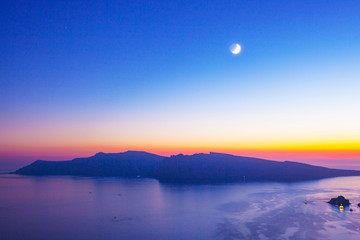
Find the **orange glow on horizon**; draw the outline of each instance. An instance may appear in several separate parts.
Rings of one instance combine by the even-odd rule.
[[[65,144],[29,144],[21,146],[0,146],[0,156],[3,158],[7,156],[32,157],[46,157],[50,159],[69,159],[77,157],[83,157],[90,156],[98,152],[121,152],[129,150],[145,151],[161,155],[167,156],[179,154],[190,154],[199,153],[218,152],[244,156],[255,157],[277,160],[315,159],[341,159],[360,158],[360,142],[343,142],[339,143],[331,142],[327,143],[288,143],[286,144],[276,143],[260,145],[250,144],[246,145],[226,144],[210,144],[206,145],[194,144],[189,145],[185,144],[144,144],[140,145],[130,144],[112,144],[108,143],[76,144],[71,143]]]

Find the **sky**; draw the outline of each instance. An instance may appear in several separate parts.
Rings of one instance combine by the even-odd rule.
[[[127,150],[142,150],[165,155],[202,152],[223,152],[278,160],[347,159],[360,158],[360,66],[360,2],[344,0],[332,1],[289,0],[179,1],[160,0],[152,1],[23,1],[4,1],[0,10],[0,164],[20,165],[38,159],[58,160],[91,155],[97,152],[119,152]],[[228,49],[235,42],[242,46],[241,54],[233,55]]]

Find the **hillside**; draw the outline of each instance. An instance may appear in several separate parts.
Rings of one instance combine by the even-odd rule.
[[[360,171],[332,169],[294,162],[285,161],[285,162],[267,160],[255,158],[237,156],[219,153],[212,153],[208,154],[179,155],[164,159],[160,164],[154,176],[161,181],[166,182],[189,183],[207,183],[244,181],[248,182],[255,181],[270,181],[289,182],[320,179],[332,177],[345,176],[355,176],[360,175]]]
[[[144,152],[134,151],[129,151],[121,153],[98,153],[93,156],[86,158],[78,158],[68,161],[47,161],[39,160],[14,172],[17,174],[26,175],[64,175],[87,176],[108,176],[131,177],[138,177],[136,176],[147,177],[151,175],[157,168],[160,162],[164,157],[157,155]]]
[[[121,153],[98,153],[93,156],[86,158],[78,158],[68,161],[47,161],[39,160],[14,172],[14,173],[24,175],[64,175],[87,176],[107,176],[130,177],[151,177],[163,182],[182,183],[205,183],[269,181],[288,182],[311,180],[333,177],[348,176],[360,176],[360,171],[333,169],[306,164],[286,161],[284,162],[267,160],[256,158],[236,156],[227,154],[219,153],[184,155],[180,154],[175,156],[165,157],[145,152],[133,151],[128,151]]]

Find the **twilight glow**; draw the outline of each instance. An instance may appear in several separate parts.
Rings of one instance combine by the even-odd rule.
[[[1,15],[1,37],[0,140],[0,163],[22,159],[63,159],[94,154],[99,151],[118,152],[130,149],[141,150],[168,155],[172,154],[216,151],[275,159],[340,159],[360,157],[360,80],[360,14],[360,3],[356,1],[333,1],[325,3],[310,1],[263,1],[242,1],[238,4],[220,1],[200,1],[176,4],[165,1],[145,2],[139,5],[132,1],[117,1],[93,4],[85,2],[62,4],[56,1],[21,3],[13,0],[5,5]],[[241,42],[241,54],[235,57],[227,50],[231,42]],[[264,8],[258,8],[259,2],[263,4]]]

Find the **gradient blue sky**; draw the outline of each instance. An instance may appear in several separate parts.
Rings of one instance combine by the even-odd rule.
[[[46,158],[53,159],[87,155],[100,151],[120,151],[128,149],[143,149],[163,154],[215,150],[273,158],[281,156],[289,158],[325,158],[358,157],[360,150],[360,115],[359,111],[360,67],[360,1],[350,1],[154,1],[15,1],[4,1],[0,10],[0,69],[1,73],[0,104],[0,158],[3,162],[12,160]],[[242,44],[242,52],[236,56],[230,54],[229,47],[234,41]],[[273,151],[289,151],[284,156]],[[312,150],[322,153],[298,153]],[[339,153],[331,154],[335,145]]]

